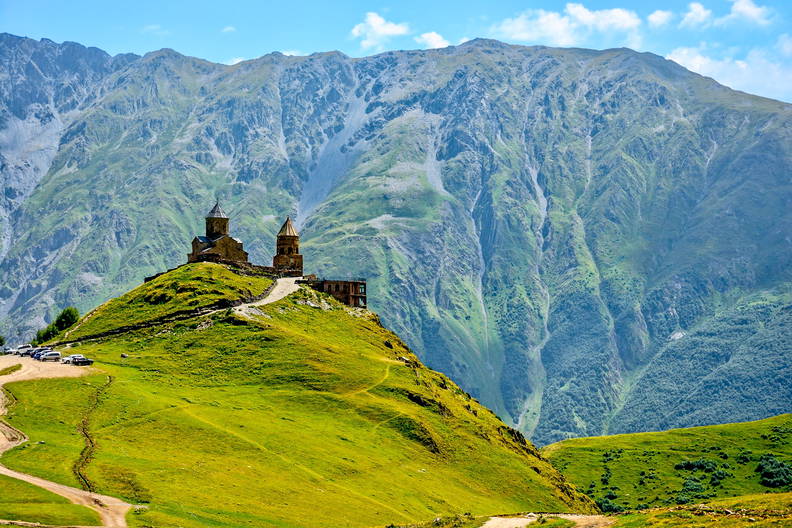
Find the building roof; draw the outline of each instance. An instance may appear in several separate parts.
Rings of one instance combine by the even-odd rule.
[[[296,237],[299,236],[290,219],[290,217],[287,217],[286,221],[285,221],[277,235],[278,236],[292,236]]]
[[[206,218],[228,218],[227,216],[220,206],[218,201],[212,209],[207,215]]]

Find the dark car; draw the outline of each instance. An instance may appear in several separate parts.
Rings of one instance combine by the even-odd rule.
[[[88,358],[82,357],[76,357],[71,360],[71,364],[73,365],[80,366],[89,366],[93,364],[94,362],[93,360]]]
[[[42,356],[50,352],[52,352],[52,349],[47,347],[44,347],[36,349],[35,350],[31,355],[32,358],[37,360],[41,360]]]

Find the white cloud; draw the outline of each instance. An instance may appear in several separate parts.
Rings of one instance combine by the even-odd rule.
[[[165,36],[170,34],[170,31],[165,29],[159,24],[150,24],[143,27],[140,32],[144,33],[153,34],[159,36]]]
[[[760,25],[768,25],[770,22],[770,8],[756,5],[753,0],[732,0],[732,6],[729,14],[724,17],[718,19],[715,23],[719,25],[742,20],[754,23]]]
[[[641,23],[640,18],[632,11],[620,8],[599,10],[589,10],[584,5],[576,3],[567,3],[563,12],[547,11],[542,9],[528,10],[513,18],[507,18],[492,27],[491,32],[505,39],[527,42],[538,42],[559,46],[570,46],[580,43],[594,31],[606,34],[614,32],[629,33],[630,42],[635,43],[639,41],[637,30]]]
[[[565,12],[578,24],[586,27],[593,28],[599,31],[624,30],[634,29],[641,25],[640,18],[633,12],[621,8],[607,9],[592,11],[586,8],[582,4],[568,3],[565,8]]]
[[[494,32],[508,39],[527,42],[534,42],[539,41],[558,46],[571,46],[577,42],[572,22],[569,18],[556,12],[549,12],[541,10],[528,10],[514,18],[507,18],[492,28]]]
[[[460,45],[471,40],[471,38],[467,37],[463,37],[458,40],[457,45]]]
[[[233,26],[232,26],[228,25],[230,26],[225,26],[221,31],[222,33],[226,33],[235,32],[236,30],[237,29]]]
[[[792,36],[785,34],[780,35],[775,46],[782,55],[792,57]]]
[[[436,32],[431,32],[424,33],[419,36],[414,38],[416,42],[423,45],[427,48],[432,49],[444,48],[449,46],[449,42]]]
[[[225,62],[225,64],[230,65],[234,65],[246,60],[244,57],[236,57],[230,59]]]
[[[685,14],[681,23],[680,22],[680,27],[688,27],[692,28],[701,27],[706,27],[711,24],[712,11],[705,8],[700,2],[693,2],[688,5],[688,10]]]
[[[737,58],[729,56],[721,58],[714,58],[705,54],[706,50],[705,45],[695,48],[680,47],[673,51],[666,57],[693,71],[712,78],[720,83],[735,89],[789,102],[792,101],[792,66],[774,60],[767,52],[760,49],[753,49],[743,58]]]
[[[650,26],[654,28],[664,27],[672,19],[673,15],[672,11],[656,10],[647,17],[647,20]]]
[[[389,39],[394,36],[406,35],[409,31],[409,25],[406,23],[395,23],[387,21],[377,13],[373,12],[368,12],[365,17],[364,21],[354,26],[351,31],[351,35],[356,38],[362,38],[361,45],[362,49],[375,48],[382,48]]]
[[[305,56],[306,54],[298,50],[285,50],[281,52],[283,55],[290,56]]]

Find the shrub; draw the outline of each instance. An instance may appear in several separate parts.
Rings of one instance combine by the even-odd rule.
[[[760,457],[759,463],[755,471],[760,473],[760,484],[769,487],[776,488],[788,486],[792,485],[792,466],[778,459],[773,454],[765,454]]]
[[[602,512],[607,513],[616,513],[624,511],[623,507],[611,501],[610,499],[603,497],[595,502]]]
[[[718,469],[711,474],[710,483],[712,486],[716,486],[720,485],[720,481],[726,478],[734,476],[732,474],[722,469]]]
[[[711,473],[717,469],[717,463],[711,459],[702,459],[695,460],[686,460],[675,465],[673,469],[680,470],[684,470],[695,471],[702,470],[708,473]]]

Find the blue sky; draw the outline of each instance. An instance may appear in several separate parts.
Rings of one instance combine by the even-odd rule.
[[[736,89],[792,102],[792,0],[712,0],[688,1],[582,0],[575,2],[529,1],[430,1],[400,0],[396,2],[243,1],[235,2],[140,0],[129,2],[100,0],[47,1],[35,0],[0,0],[0,31],[38,39],[45,37],[58,42],[69,40],[104,49],[110,53],[134,52],[141,54],[168,46],[185,54],[225,63],[254,58],[273,51],[303,55],[318,51],[339,50],[351,56],[362,56],[393,49],[412,49],[453,45],[473,37],[489,37],[512,43],[601,48],[624,46],[661,55]]]

